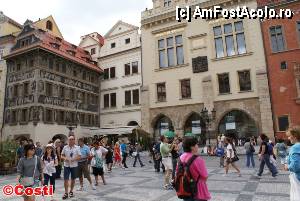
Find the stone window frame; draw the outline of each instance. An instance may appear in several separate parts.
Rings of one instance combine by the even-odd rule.
[[[211,33],[213,42],[213,46],[212,50],[213,50],[214,59],[218,59],[229,58],[238,56],[247,55],[249,52],[249,41],[247,41],[247,25],[244,20],[238,19],[234,20],[228,20],[213,24],[211,29]],[[226,39],[225,41],[226,36],[230,36],[231,34],[233,37],[233,44],[234,52],[236,52],[232,55],[227,55],[227,50]],[[245,52],[243,53],[239,53],[238,50],[237,35],[240,34],[244,34]],[[219,39],[220,38],[222,39],[223,51],[223,56],[217,56],[216,46],[215,39]],[[224,25],[228,25],[226,24],[231,24],[232,32],[227,34],[224,33]],[[242,22],[243,30],[241,31],[236,31],[235,28],[235,23],[239,23],[237,22]],[[214,28],[216,28],[217,27],[221,27],[221,34],[216,36],[214,33]]]
[[[287,47],[287,45],[285,35],[285,30],[283,25],[281,24],[276,24],[278,25],[273,25],[268,28],[268,32],[270,45],[270,49],[272,53],[275,53],[282,52],[286,51]],[[281,28],[281,32],[283,40],[283,50],[278,50],[277,48],[276,52],[274,49],[273,51],[272,42],[271,28],[275,28],[275,34],[276,32],[276,28],[277,28],[279,27]],[[276,42],[277,40],[277,33],[276,35]]]
[[[161,102],[167,102],[167,91],[166,82],[158,82],[160,83],[156,83],[156,100],[158,103]],[[164,91],[159,92],[159,85],[163,85],[164,87]],[[164,98],[159,98],[159,93],[164,94]]]
[[[80,125],[81,125],[85,126],[86,124],[86,116],[85,118],[86,114],[84,113],[80,113],[80,123],[79,121]]]
[[[253,77],[251,71],[252,73],[251,69],[245,69],[241,70],[238,70],[237,73],[237,78],[239,93],[250,92],[254,91],[253,90],[253,79],[252,79]],[[239,73],[246,72],[248,71],[249,72],[250,78],[251,89],[249,90],[241,90],[240,78]],[[230,84],[230,80],[229,78],[229,82]]]
[[[163,3],[163,7],[168,7],[172,5],[172,0],[164,0]]]
[[[20,124],[27,124],[29,119],[29,108],[25,107],[27,108],[22,108],[19,110],[20,114],[20,119],[19,120]],[[24,115],[23,111],[24,112],[25,110],[25,116],[22,115]]]
[[[96,48],[91,48],[91,53],[89,54],[93,55],[96,54]]]
[[[286,132],[286,129],[285,131],[281,131],[279,128],[279,118],[281,117],[285,117],[286,115],[288,119],[288,123],[287,130],[291,124],[291,119],[289,118],[291,118],[289,114],[283,114],[281,115],[277,115],[276,118],[276,131],[279,132]]]
[[[23,97],[28,96],[30,94],[29,91],[30,83],[31,82],[27,81],[23,83]]]
[[[110,45],[111,50],[112,49],[116,48],[116,42],[112,42]]]
[[[54,89],[53,91],[54,86],[52,82],[45,82],[45,95],[49,97],[53,97],[54,93],[53,94]],[[47,89],[49,85],[51,87],[49,88],[50,90],[51,91],[47,92],[48,90]]]
[[[60,125],[65,125],[66,123],[66,111],[64,110],[58,110],[56,111],[57,115],[57,124]],[[63,121],[61,121],[62,119],[61,114],[63,114]]]
[[[103,72],[104,72],[103,80],[104,78],[104,80],[117,79],[116,74],[116,67],[112,66],[114,67],[105,68]],[[111,73],[112,69],[114,69],[114,77],[111,77],[112,73],[112,71]]]
[[[20,97],[19,90],[19,86],[21,86],[21,85],[17,83],[13,85],[13,98],[17,98]]]
[[[54,122],[54,112],[55,112],[53,108],[45,108],[45,114],[44,112],[45,116],[44,122],[47,124],[53,124]],[[49,122],[48,119],[47,119],[50,111],[51,113],[49,114],[51,114],[50,118],[51,118]]]
[[[191,81],[191,79],[189,78],[184,78],[186,79],[181,79],[179,80],[180,92],[180,99],[182,100],[187,99],[191,99],[192,97]],[[189,89],[188,87],[189,94],[187,93],[189,96],[183,97],[183,82],[187,82],[185,81],[189,81]]]
[[[184,39],[185,37],[185,35],[183,31],[180,31],[175,33],[169,34],[156,38],[156,43],[155,47],[156,51],[156,65],[158,70],[161,70],[170,69],[187,65],[186,62],[187,59],[186,59],[185,55],[187,55],[186,48],[184,47],[187,47],[186,42]],[[178,64],[178,62],[177,51],[178,47],[182,47],[183,51],[183,64]],[[169,65],[168,58],[168,49],[169,49],[172,48],[174,49],[173,54],[173,59],[174,65]],[[161,66],[160,61],[160,52],[163,51],[164,53],[164,66]],[[177,44],[176,41],[176,37],[179,37],[177,36],[181,36],[182,40],[182,42],[181,44]],[[170,38],[174,39],[173,40],[173,44],[172,46],[168,46],[167,41]],[[164,45],[164,47],[160,47],[159,45],[160,41],[163,41]]]
[[[223,73],[218,73],[217,76],[218,90],[218,94],[220,95],[224,95],[231,94],[231,86],[230,79],[231,81],[230,76],[230,72],[225,72]],[[228,74],[229,82],[228,80],[229,86],[229,92],[227,92],[221,93],[220,90],[219,76],[223,75],[227,74]]]
[[[10,120],[10,125],[17,125],[18,121],[18,110],[16,109],[14,109],[10,111],[10,117],[11,115]],[[16,116],[15,117],[15,118],[12,117]],[[16,115],[13,115],[14,114]]]

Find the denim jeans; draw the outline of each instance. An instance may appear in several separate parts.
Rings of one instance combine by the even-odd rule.
[[[122,163],[124,167],[127,167],[126,161],[128,154],[127,153],[123,153],[122,156]]]
[[[53,193],[55,190],[55,180],[56,174],[54,174],[51,176],[47,174],[44,174],[44,184],[42,185],[47,185],[48,186],[50,180],[50,185],[54,186],[53,187]]]
[[[258,176],[261,176],[263,172],[264,168],[264,167],[266,164],[272,174],[273,177],[277,175],[278,172],[276,168],[270,161],[270,156],[269,154],[265,154],[263,155],[262,156],[262,160],[261,158],[260,166],[258,174]]]
[[[175,178],[176,170],[178,159],[179,158],[172,158],[172,168],[173,166],[172,173],[172,179],[174,179]]]
[[[134,163],[133,166],[135,166],[137,161],[138,160],[141,166],[144,166],[140,158],[139,152],[135,157]]]
[[[253,168],[255,167],[255,164],[253,154],[252,152],[248,152],[250,153],[246,153],[247,158],[246,161],[246,165],[249,169],[250,165],[251,163]]]

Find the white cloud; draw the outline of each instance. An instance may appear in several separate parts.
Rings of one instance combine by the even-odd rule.
[[[0,9],[8,16],[22,24],[28,19],[35,21],[39,18],[43,18],[52,15],[55,19],[65,39],[73,43],[78,44],[79,42],[80,36],[96,31],[102,35],[104,35],[119,19],[135,25],[140,26],[141,13],[146,7],[151,8],[152,6],[152,0],[25,0],[2,0]]]

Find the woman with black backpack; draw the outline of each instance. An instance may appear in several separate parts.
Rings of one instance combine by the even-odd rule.
[[[206,183],[208,176],[207,167],[206,169],[205,161],[199,156],[199,152],[198,141],[195,137],[185,137],[183,143],[183,147],[184,153],[180,157],[177,167],[175,179],[175,187],[177,196],[185,201],[206,201],[212,199]],[[182,182],[184,181],[190,181],[188,182]]]

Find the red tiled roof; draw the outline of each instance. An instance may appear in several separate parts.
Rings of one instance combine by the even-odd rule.
[[[104,44],[104,39],[101,35],[97,33],[97,37],[101,46],[105,45]]]
[[[50,33],[42,31],[43,30],[38,30],[38,37],[40,41],[31,45],[12,51],[10,55],[7,56],[7,58],[18,53],[23,52],[30,49],[39,47],[48,51],[52,52],[61,56],[67,59],[83,65],[93,70],[98,72],[102,72],[101,68],[97,66],[97,62],[93,61],[90,54],[82,48],[76,46],[60,38],[50,34]]]

